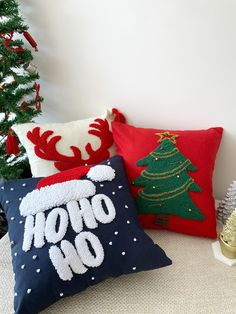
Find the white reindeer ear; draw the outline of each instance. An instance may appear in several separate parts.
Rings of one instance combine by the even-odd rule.
[[[112,181],[115,177],[115,171],[112,167],[105,165],[99,165],[92,167],[87,174],[87,177],[93,181],[96,182],[108,181]]]

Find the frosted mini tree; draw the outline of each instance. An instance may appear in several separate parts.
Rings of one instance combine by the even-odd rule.
[[[25,47],[21,37],[24,36],[35,49],[38,46],[27,31],[28,28],[19,14],[18,5],[15,0],[2,0],[0,3],[0,178],[9,179],[17,178],[21,176],[28,163],[24,157],[25,152],[22,146],[18,147],[10,126],[16,123],[22,123],[29,122],[41,112],[40,104],[41,98],[39,95],[39,85],[35,81],[40,77],[30,62],[33,58],[30,50]]]
[[[176,215],[186,219],[200,220],[204,220],[204,216],[202,213],[193,202],[188,191],[200,192],[202,190],[194,181],[189,174],[188,171],[195,171],[196,167],[182,154],[175,145],[177,135],[172,135],[168,132],[158,133],[156,134],[160,136],[160,145],[146,157],[137,162],[137,166],[148,166],[133,183],[135,185],[144,187],[139,193],[136,201],[139,213]]]
[[[217,209],[217,220],[223,224],[225,224],[227,220],[236,207],[236,181],[233,181],[228,189],[225,197],[220,203]]]

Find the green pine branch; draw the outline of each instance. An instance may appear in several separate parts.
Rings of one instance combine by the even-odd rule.
[[[19,12],[19,7],[16,0],[4,0],[0,2],[0,63],[0,178],[9,179],[19,178],[29,171],[29,164],[25,154],[24,148],[20,145],[20,152],[18,156],[13,155],[9,156],[5,151],[7,135],[10,128],[16,123],[24,123],[31,122],[33,118],[39,115],[42,112],[34,107],[38,101],[36,99],[36,92],[34,86],[35,81],[39,79],[38,73],[29,73],[25,70],[24,65],[31,62],[33,58],[31,51],[25,47],[25,40],[21,33],[27,31],[28,27],[25,23]],[[12,41],[7,43],[5,38],[8,38],[12,32],[13,34]],[[18,48],[24,51],[17,51]],[[40,97],[39,101],[44,100]],[[23,106],[25,103],[28,105]]]

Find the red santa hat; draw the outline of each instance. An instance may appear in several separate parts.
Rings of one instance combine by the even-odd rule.
[[[96,187],[90,180],[95,182],[112,181],[115,177],[115,171],[112,167],[105,165],[98,165],[96,166],[83,166],[75,168],[41,179],[38,183],[36,189],[29,193],[23,198],[19,208],[22,216],[34,215],[40,212],[43,212],[51,208],[65,204],[73,200],[77,201],[83,198],[87,198],[96,194]],[[81,180],[79,179],[86,175],[89,180]]]

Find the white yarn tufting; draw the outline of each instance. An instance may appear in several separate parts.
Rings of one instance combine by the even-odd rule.
[[[105,165],[99,165],[92,167],[87,174],[87,177],[93,181],[96,182],[108,181],[112,181],[115,177],[115,171],[112,167]]]
[[[53,207],[56,207],[67,203],[72,200],[77,200],[95,195],[96,191],[96,187],[91,181],[87,180],[73,180],[65,182],[59,183],[49,186],[44,187],[39,190],[35,190],[27,194],[23,199],[20,205],[19,209],[22,216],[34,215],[40,212],[45,211]]]
[[[87,269],[83,264],[80,257],[77,252],[74,246],[69,241],[65,240],[64,239],[61,243],[61,249],[54,245],[50,247],[49,252],[49,256],[60,278],[65,281],[69,280],[70,281],[73,277],[73,272],[78,274],[82,274],[86,272],[88,270]]]
[[[46,219],[44,213],[39,213],[35,216],[37,217],[31,216],[31,215],[26,218],[24,229],[24,236],[22,248],[25,252],[29,251],[32,245],[33,240],[34,238],[34,245],[36,248],[40,248],[44,246],[45,242],[44,237],[44,232]]]
[[[45,232],[45,236],[48,242],[52,243],[56,243],[63,239],[66,233],[68,225],[68,215],[66,210],[62,208],[54,208],[49,214],[46,221]],[[56,230],[56,226],[59,217],[60,217],[58,230]]]

